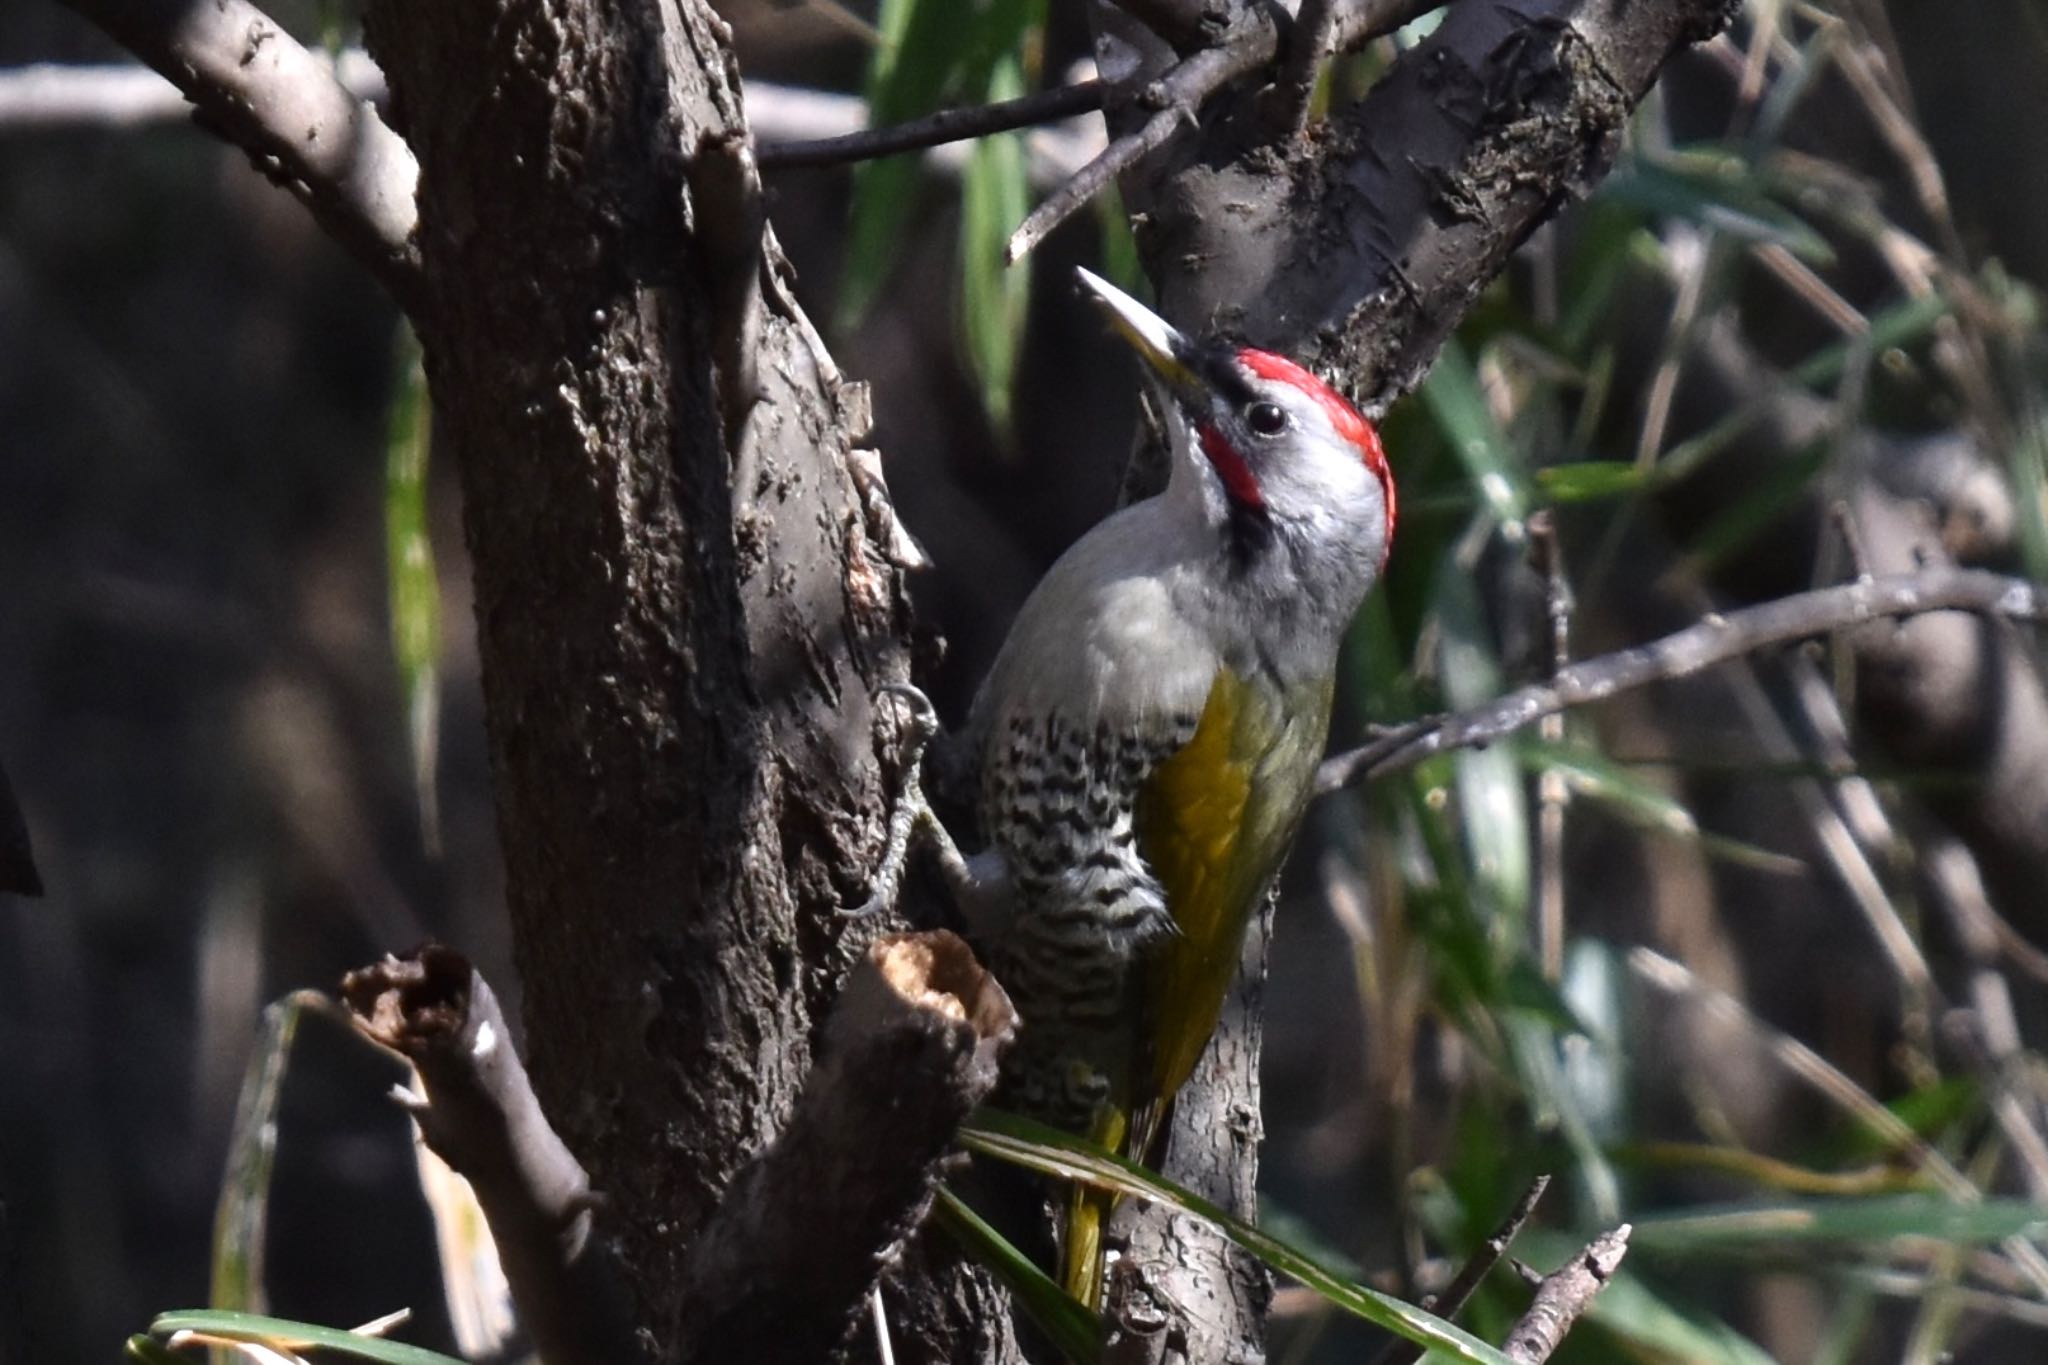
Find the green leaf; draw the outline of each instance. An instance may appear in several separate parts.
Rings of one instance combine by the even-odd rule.
[[[1805,221],[1771,198],[1753,167],[1741,156],[1715,149],[1695,147],[1655,160],[1637,157],[1615,173],[1601,189],[1604,197],[1657,213],[1688,220],[1744,240],[1779,245],[1812,264],[1833,264],[1835,254],[1825,239]]]
[[[1027,166],[1022,136],[1012,133],[983,138],[974,146],[963,174],[960,257],[962,278],[961,307],[968,347],[990,422],[999,433],[1008,434],[1013,383],[1029,300],[1030,258],[1006,265],[1003,252],[1010,232],[1028,211]],[[1012,56],[997,59],[989,81],[988,99],[1010,99],[1023,92],[1021,64]]]
[[[1973,1121],[1983,1110],[1985,1103],[1984,1085],[1977,1077],[1966,1075],[1943,1078],[1886,1102],[1883,1107],[1914,1134],[1928,1139],[1959,1123]],[[1888,1157],[1899,1151],[1896,1137],[1872,1130],[1868,1125],[1859,1124],[1845,1131],[1838,1140],[1822,1145],[1822,1159],[1829,1164],[1850,1164]]]
[[[1535,471],[1537,490],[1544,500],[1553,504],[1565,504],[1599,500],[1641,492],[1649,482],[1650,472],[1632,462],[1599,460],[1560,464],[1540,468]]]
[[[1083,1365],[1092,1365],[1101,1356],[1105,1333],[1103,1319],[1069,1294],[1034,1262],[948,1188],[941,1186],[937,1192],[933,1217],[979,1262],[999,1279],[1051,1341],[1070,1360]]]
[[[1904,1237],[1964,1244],[1993,1242],[2048,1227],[2048,1208],[2022,1199],[1989,1199],[1971,1205],[1933,1194],[1906,1194],[1859,1199],[1794,1201],[1774,1204],[1721,1206],[1639,1218],[1631,1246],[1673,1256],[1742,1251],[1791,1243],[1878,1242]]]
[[[1505,434],[1496,423],[1482,393],[1472,361],[1461,343],[1455,339],[1447,341],[1420,389],[1426,406],[1446,439],[1466,469],[1481,498],[1511,535],[1519,535],[1531,501],[1526,479],[1513,457]]]
[[[1042,21],[1043,0],[882,0],[877,19],[879,38],[867,87],[870,125],[886,126],[926,114],[948,103],[985,103],[997,58],[1020,52],[1026,31]],[[855,167],[849,236],[836,319],[842,329],[856,323],[874,301],[908,234],[923,179],[921,160],[913,155],[866,161]]]
[[[386,435],[385,489],[386,559],[393,644],[406,706],[407,730],[423,845],[431,855],[439,856],[440,836],[437,768],[442,646],[439,586],[428,523],[428,479],[431,439],[431,412],[418,342],[403,324],[398,345],[398,374]]]
[[[1113,180],[1094,201],[1100,225],[1100,275],[1137,297],[1145,297],[1150,291],[1149,279],[1144,274],[1129,214],[1125,210],[1120,190]]]
[[[279,1098],[300,1013],[307,1003],[321,1000],[314,992],[297,992],[269,1005],[263,1012],[260,1035],[248,1062],[238,1097],[225,1171],[216,1206],[212,1254],[210,1301],[218,1309],[257,1313],[265,1307],[264,1254],[269,1192],[275,1157]]]
[[[961,1130],[962,1143],[968,1150],[1035,1171],[1129,1197],[1168,1204],[1212,1225],[1235,1244],[1349,1312],[1466,1365],[1508,1365],[1508,1357],[1453,1325],[1400,1300],[1345,1280],[1299,1251],[1147,1169],[1074,1136],[1013,1115],[982,1109]]]
[[[161,1314],[151,1323],[150,1334],[161,1337],[187,1331],[219,1338],[269,1345],[297,1353],[312,1348],[331,1350],[384,1365],[464,1365],[459,1359],[404,1343],[328,1327],[260,1315],[218,1310],[181,1310]]]
[[[1704,832],[1684,804],[1631,770],[1582,745],[1554,744],[1527,738],[1518,745],[1533,767],[1558,772],[1576,794],[1592,799],[1636,826],[1699,844],[1703,851],[1734,864],[1783,875],[1804,875],[1808,869],[1801,860],[1732,837]]]
[[[1484,748],[1459,750],[1452,758],[1460,826],[1473,879],[1491,893],[1491,908],[1519,919],[1526,914],[1531,888],[1527,786],[1509,746]],[[1454,555],[1443,560],[1436,582],[1435,615],[1441,628],[1440,671],[1446,698],[1454,710],[1477,705],[1501,693],[1502,676],[1489,622],[1471,573]]]

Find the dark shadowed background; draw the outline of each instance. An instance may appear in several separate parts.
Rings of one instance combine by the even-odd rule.
[[[401,355],[398,312],[292,201],[220,142],[176,120],[140,128],[0,126],[0,755],[27,815],[47,895],[0,902],[0,1358],[103,1359],[156,1311],[206,1300],[211,1217],[241,1077],[264,1003],[431,935],[459,945],[513,998],[453,471],[432,469],[428,518],[442,599],[437,851],[424,838],[386,581],[386,437]],[[1769,158],[1730,129],[1746,52],[1767,11],[1777,43],[1758,77],[1789,109],[1760,193],[1834,244],[1827,261],[1786,270],[1761,236],[1649,176],[1549,228],[1466,329],[1461,362],[1521,468],[1635,460],[1647,428],[1657,455],[1784,384],[1782,375],[1845,336],[1830,298],[1866,321],[1905,301],[1892,240],[1829,215],[1851,200],[1931,249],[1953,316],[1851,355],[1871,376],[1853,393],[1820,381],[1764,412],[1690,474],[1615,497],[1556,498],[1582,656],[1675,629],[1707,611],[1839,579],[1848,571],[1830,503],[1855,504],[1866,471],[1918,519],[1864,523],[1874,560],[1924,534],[1957,559],[2038,573],[2040,344],[2030,291],[2048,279],[2048,43],[2036,3],[1834,5],[1824,20],[1894,59],[1954,214],[1931,220],[1897,141],[1812,39],[1822,21],[1757,3],[1731,38],[1681,62],[1637,130],[1638,151],[1712,142],[1742,174]],[[1577,1091],[1621,1173],[1629,1215],[1768,1192],[1768,1179],[1645,1154],[1659,1138],[1849,1170],[1877,1160],[1751,1031],[1681,1008],[1629,975],[1621,950],[1642,943],[1683,962],[1885,1101],[1979,1083],[1929,1137],[1992,1194],[2030,1195],[1985,1112],[2001,1067],[2039,1131],[2044,984],[2027,944],[2048,942],[2048,831],[1972,805],[2012,735],[1928,727],[1875,673],[1844,694],[1831,656],[1802,653],[1623,700],[1573,722],[1633,783],[1571,804],[1555,869],[1571,945],[1560,961],[1571,1004],[1631,1041],[1621,1065]],[[1475,1020],[1514,982],[1475,983],[1444,945],[1521,932],[1446,908],[1455,888],[1417,871],[1419,828],[1472,790],[1446,771],[1318,805],[1289,872],[1268,994],[1265,1181],[1273,1223],[1376,1275],[1437,1252],[1441,1187],[1468,1201],[1440,1224],[1487,1223],[1528,1172],[1573,1159],[1556,1115],[1498,1076],[1517,1044]],[[874,386],[877,440],[901,517],[937,562],[915,589],[936,648],[933,696],[956,719],[1036,575],[1115,501],[1137,409],[1132,366],[1070,289],[1071,266],[1100,263],[1102,227],[1085,214],[1038,252],[1009,430],[995,428],[961,340],[955,182],[934,170],[878,304],[829,340],[845,369]],[[387,1064],[319,1018],[305,1024],[285,1095],[270,1256],[274,1311],[343,1325],[411,1304],[427,1343],[446,1346],[432,1242]],[[1399,407],[1386,426],[1410,521],[1387,588],[1397,661],[1360,662],[1389,637],[1361,629],[1337,739],[1358,737],[1368,696],[1473,701],[1544,668],[1543,586],[1519,540],[1477,523],[1447,392]],[[1752,1240],[1722,1259],[1640,1260],[1657,1287],[1720,1315],[1781,1359],[1899,1360],[1923,1296],[1875,1273],[1968,1277],[1936,1256],[1784,1256]],[[749,78],[858,91],[867,49],[820,8],[733,2],[730,11]],[[843,170],[773,173],[770,210],[813,316],[833,318],[849,193]],[[1975,854],[2011,938],[1986,961],[1940,913],[1926,868],[1950,830]],[[119,61],[111,43],[46,0],[0,7],[0,64]],[[1947,1342],[1972,1360],[2020,1360],[2043,1351],[2041,1294],[2020,1279],[2001,1287],[2034,1315],[1971,1301]],[[1943,1040],[1990,970],[2007,984],[2019,1048],[1974,1071]],[[1283,1296],[1273,1358],[1358,1359],[1370,1338]],[[1446,575],[1483,601],[1499,683],[1444,651]],[[1863,797],[1830,780],[1824,715],[1848,713],[1854,757],[1878,778],[1879,834],[1854,825]],[[1872,893],[1931,962],[1935,994],[1908,989],[1869,923]],[[1573,263],[1607,259],[1621,272],[1567,345],[1555,320],[1591,285]],[[1546,1207],[1561,1229],[1594,1216],[1597,1179],[1578,1167]],[[1080,44],[1075,18],[1055,0],[1042,65],[1058,71]],[[1877,891],[1851,886],[1829,841],[1865,846]],[[1527,833],[1543,792],[1511,769],[1511,823]],[[1610,1338],[1588,1337],[1580,1359],[1639,1359]],[[281,5],[274,17],[310,39],[314,7]],[[1815,683],[1840,710],[1798,700]]]

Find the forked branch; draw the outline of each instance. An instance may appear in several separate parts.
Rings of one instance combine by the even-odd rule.
[[[1194,125],[1201,106],[1228,84],[1272,63],[1280,49],[1283,28],[1268,7],[1248,7],[1236,25],[1215,45],[1204,47],[1182,58],[1142,92],[1138,101],[1156,112],[1134,130],[1113,140],[1097,157],[1042,201],[1015,231],[1006,247],[1006,258],[1014,263],[1102,191],[1118,174],[1166,143],[1179,125]],[[1330,51],[1348,51],[1439,6],[1443,0],[1334,0],[1324,18]]]

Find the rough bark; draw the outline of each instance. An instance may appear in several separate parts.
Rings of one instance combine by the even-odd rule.
[[[703,1362],[747,1361],[799,1365],[829,1357],[864,1316],[869,1292],[927,1216],[939,1167],[964,1119],[996,1086],[999,1056],[1014,1036],[1018,1018],[1005,992],[957,935],[941,930],[883,938],[852,974],[833,1009],[822,1054],[788,1124],[770,1148],[740,1174],[692,1250],[684,1306],[687,1360]]]
[[[644,4],[581,0],[542,6],[375,4],[367,30],[421,169],[418,244],[427,284],[417,312],[442,447],[459,466],[474,579],[490,748],[533,1077],[554,1121],[607,1199],[658,1346],[674,1342],[682,1253],[742,1164],[783,1126],[811,1061],[814,1028],[853,955],[879,927],[838,919],[877,844],[884,800],[868,698],[872,683],[903,676],[904,597],[847,460],[867,425],[862,394],[843,382],[795,303],[743,156],[744,117],[723,23],[697,0]]]

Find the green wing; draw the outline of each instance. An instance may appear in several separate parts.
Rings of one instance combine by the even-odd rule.
[[[1156,952],[1146,989],[1149,1083],[1135,1087],[1132,1156],[1144,1160],[1160,1111],[1188,1077],[1208,1042],[1235,974],[1249,920],[1283,860],[1310,794],[1316,765],[1326,743],[1332,692],[1330,679],[1289,696],[1265,680],[1240,678],[1227,670],[1219,672],[1192,740],[1154,772],[1137,804],[1138,848],[1160,883],[1180,933]]]

